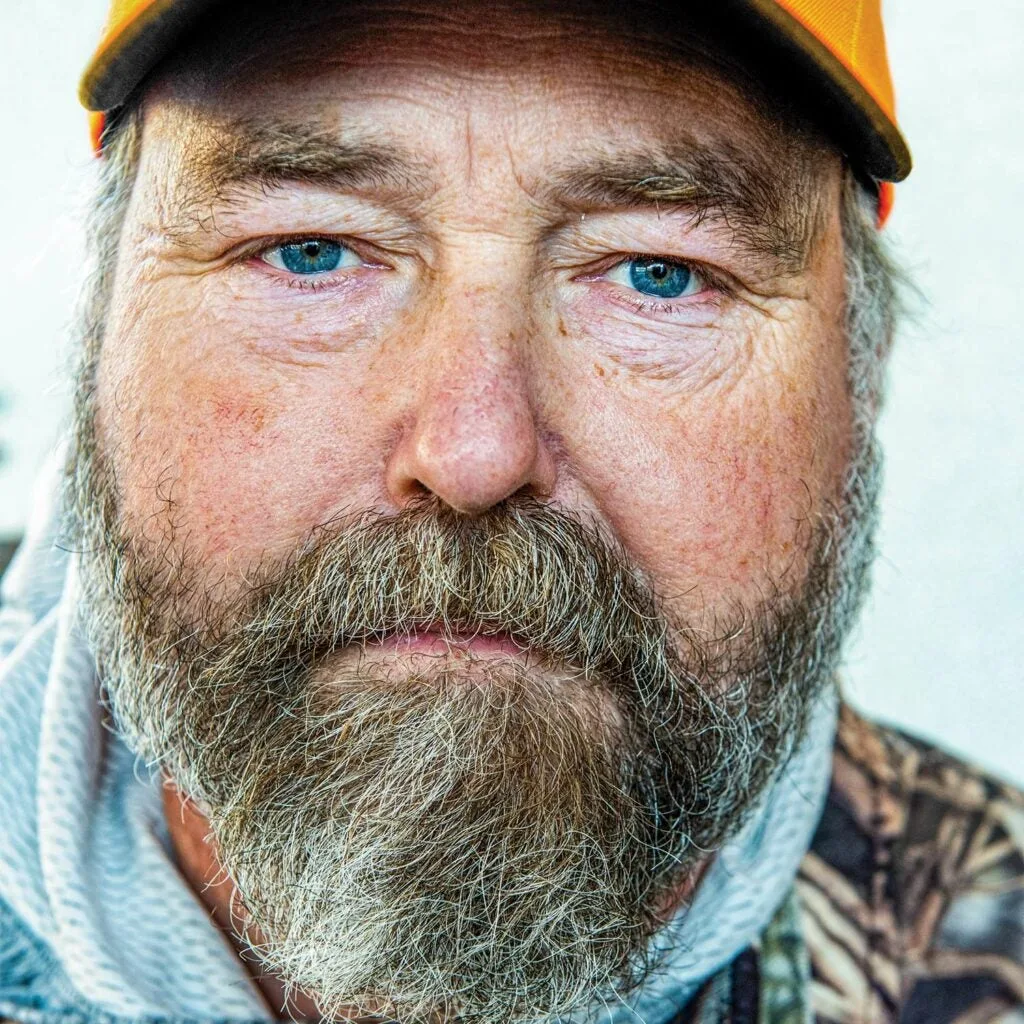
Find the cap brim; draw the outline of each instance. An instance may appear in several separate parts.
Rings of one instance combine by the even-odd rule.
[[[811,107],[823,130],[843,148],[853,163],[879,181],[901,182],[910,174],[913,164],[909,148],[899,128],[861,81],[824,43],[774,0],[718,0],[723,10],[728,9],[751,37],[775,43],[777,56],[789,62],[780,76],[789,80],[788,89]]]
[[[177,44],[204,15],[225,0],[152,0],[135,11],[131,17],[108,28],[79,83],[79,100],[88,111],[108,113],[123,105],[148,74],[175,49]]]
[[[842,148],[854,166],[878,181],[902,181],[910,172],[913,164],[908,146],[895,123],[849,68],[822,42],[773,0],[717,0],[713,19],[745,39],[752,61],[778,85],[801,100],[826,134]],[[121,25],[111,25],[80,82],[79,97],[87,110],[108,113],[124,105],[149,73],[169,54],[204,15],[227,0],[150,0]]]

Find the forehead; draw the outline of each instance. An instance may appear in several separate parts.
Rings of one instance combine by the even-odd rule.
[[[662,0],[640,0],[627,6],[600,0],[451,0],[442,4],[432,0],[308,0],[302,4],[258,2],[247,5],[247,18],[241,23],[228,12],[208,18],[186,41],[174,68],[191,71],[194,82],[208,87],[296,73],[328,64],[353,70],[382,67],[399,74],[408,55],[420,49],[450,76],[452,57],[467,74],[487,67],[538,71],[551,82],[580,77],[574,72],[596,61],[615,75],[631,68],[643,75],[697,62],[743,79],[742,88],[753,86],[757,76],[746,73],[748,61],[710,19],[682,5],[662,6]]]
[[[290,123],[311,122],[382,136],[392,129],[428,162],[434,145],[447,146],[453,136],[490,138],[514,149],[515,156],[544,158],[584,139],[590,149],[612,151],[646,137],[673,146],[677,140],[696,146],[731,140],[775,165],[785,157],[784,172],[828,148],[799,113],[766,90],[727,43],[694,16],[650,2],[614,6],[595,0],[463,0],[442,4],[417,0],[339,3],[313,0],[303,4],[255,4],[243,25],[211,18],[164,73],[153,92],[200,126],[272,112]]]

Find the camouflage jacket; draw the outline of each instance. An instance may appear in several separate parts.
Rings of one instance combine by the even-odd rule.
[[[1024,794],[978,772],[933,747],[865,720],[845,706],[841,712],[830,794],[811,849],[803,861],[793,893],[757,943],[703,987],[697,998],[674,1019],[678,1024],[1024,1024]]]

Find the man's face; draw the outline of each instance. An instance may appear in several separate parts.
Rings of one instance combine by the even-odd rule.
[[[103,428],[118,459],[126,515],[150,538],[167,529],[169,500],[195,555],[209,571],[237,581],[255,557],[286,553],[316,525],[353,510],[394,511],[427,492],[471,515],[521,491],[597,517],[686,614],[704,616],[763,594],[766,580],[801,574],[801,529],[837,497],[849,447],[837,161],[772,124],[724,77],[673,62],[653,19],[637,11],[635,33],[568,14],[476,6],[349,6],[313,12],[317,30],[248,60],[236,81],[173,80],[149,102],[141,171],[124,237],[112,320],[99,381]],[[215,123],[235,119],[273,125],[307,125],[346,150],[321,181],[223,184],[221,203],[205,195],[236,151]],[[686,189],[739,193],[750,206],[695,219],[696,204],[670,201],[677,168]],[[344,246],[312,259],[289,249],[291,261],[337,269],[316,275],[285,270],[277,243],[328,238]],[[688,261],[693,271],[671,271],[659,296],[658,266],[632,256]],[[279,138],[275,164],[282,180],[302,144]],[[309,178],[322,169],[311,152]]]
[[[320,6],[257,25],[243,40],[219,30],[148,91],[139,172],[125,225],[91,413],[105,495],[90,490],[79,506],[112,496],[130,587],[95,603],[114,706],[205,806],[227,865],[277,961],[336,1004],[353,999],[418,1015],[449,1001],[464,1017],[515,1019],[566,1008],[598,984],[635,973],[648,932],[699,854],[734,830],[803,723],[807,703],[833,666],[839,619],[837,532],[850,528],[846,483],[855,451],[844,326],[839,159],[808,132],[782,120],[741,75],[690,46],[664,10],[633,6],[628,18],[574,6],[421,4]],[[341,869],[365,856],[384,902],[416,850],[426,850],[436,845],[469,881],[448,919],[422,887],[404,905],[409,932],[381,929],[371,939],[433,958],[412,983],[379,949],[350,949],[372,942],[337,907],[368,882]],[[254,839],[293,826],[296,804],[316,805],[318,842]],[[266,736],[301,718],[287,756],[268,746],[274,779],[253,769]],[[286,891],[330,878],[299,914]],[[593,863],[559,876],[569,853],[593,846]],[[350,951],[322,970],[311,963],[332,942]],[[521,916],[486,918],[502,900],[520,900]],[[488,880],[479,906],[468,896],[474,870]],[[566,976],[538,963],[555,949]],[[375,769],[352,773],[353,750]],[[379,846],[357,845],[377,827]]]

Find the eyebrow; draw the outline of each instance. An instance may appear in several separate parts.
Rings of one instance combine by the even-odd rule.
[[[728,228],[734,245],[772,263],[780,273],[797,273],[804,269],[821,221],[818,188],[807,156],[791,155],[784,168],[770,167],[763,155],[722,144],[712,147],[680,132],[674,148],[663,150],[640,149],[591,155],[552,170],[537,197],[549,205],[580,212],[602,209],[649,208],[686,212],[696,225],[708,220]],[[432,177],[430,164],[372,133],[350,131],[345,135],[317,123],[245,118],[201,127],[183,157],[186,184],[176,199],[173,232],[206,227],[214,211],[288,184],[308,184],[340,192],[368,190],[405,198],[423,193]]]
[[[206,226],[212,212],[289,184],[306,184],[341,192],[372,189],[407,194],[426,172],[405,154],[389,144],[364,133],[343,138],[336,132],[316,124],[264,121],[246,118],[198,128],[182,156],[183,185],[174,199],[172,234]]]
[[[797,272],[803,269],[822,223],[820,190],[809,159],[793,155],[784,168],[770,168],[763,157],[728,145],[698,145],[695,140],[667,152],[642,151],[606,155],[583,166],[565,169],[556,175],[549,188],[554,199],[582,210],[597,208],[618,209],[634,207],[686,211],[696,225],[708,220],[722,224],[731,232],[733,243],[777,264],[780,271]]]

